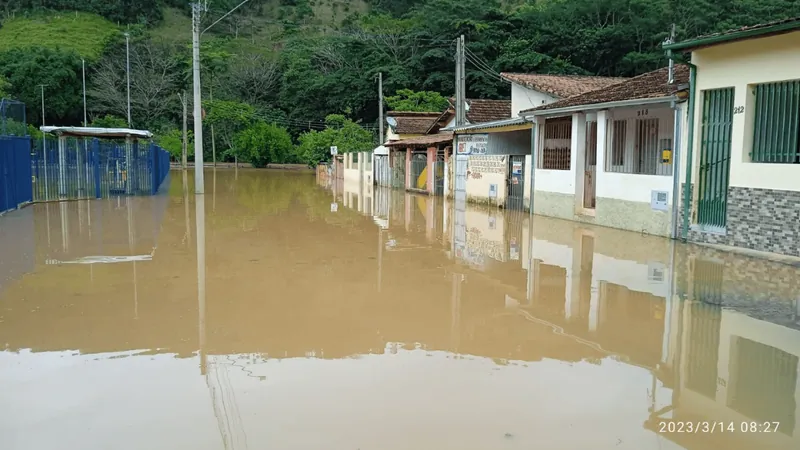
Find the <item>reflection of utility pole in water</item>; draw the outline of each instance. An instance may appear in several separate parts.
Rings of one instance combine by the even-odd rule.
[[[132,257],[134,253],[135,231],[133,220],[133,207],[131,198],[130,196],[126,198],[127,214],[129,248],[130,254]],[[137,274],[136,260],[132,261],[133,269],[134,301],[134,318],[138,320],[138,297]]]
[[[462,285],[465,280],[465,275],[458,273],[453,273],[451,307],[451,347],[453,352],[457,354],[459,353],[460,343],[460,333],[461,299]]]
[[[195,195],[196,213],[197,272],[198,309],[199,347],[199,353],[201,370],[201,374],[207,374],[207,368],[205,350],[205,319],[206,307],[205,303],[206,299],[205,284],[205,208],[203,195]]]
[[[66,202],[59,203],[61,223],[62,243],[62,248],[65,255],[69,250],[69,234],[68,211]]]
[[[380,293],[382,289],[382,266],[383,244],[383,240],[382,236],[383,228],[379,226],[378,229],[378,281],[377,279],[378,292]]]
[[[213,182],[212,203],[212,212],[214,212],[215,214],[216,208],[216,197],[217,177],[217,173],[216,162],[215,160],[213,171]]]
[[[183,198],[185,214],[185,228],[186,228],[184,240],[188,246],[191,240],[190,218],[189,205],[189,193],[188,178],[188,174],[186,169],[182,170],[183,194]]]

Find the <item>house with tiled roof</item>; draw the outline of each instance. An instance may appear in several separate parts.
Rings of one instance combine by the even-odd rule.
[[[505,116],[490,120],[470,121],[471,110],[475,109],[474,101],[465,105],[467,123],[460,126],[451,123],[443,130],[456,132],[455,147],[463,163],[452,165],[459,175],[453,174],[450,179],[464,180],[464,186],[448,186],[448,194],[459,190],[471,201],[512,209],[523,209],[529,206],[531,123],[518,116],[520,111],[547,104],[620,82],[622,78],[588,76],[502,73],[501,77],[511,84],[511,99]]]
[[[798,213],[800,202],[800,90],[800,18],[791,18],[665,44],[663,48],[675,57],[684,54],[691,62],[692,90],[686,167],[682,174],[681,237],[690,241],[744,248],[749,250],[800,257],[800,220]]]
[[[673,158],[686,114],[685,101],[688,96],[689,68],[684,65],[674,65],[550,103],[521,111],[520,116],[533,123],[532,144],[534,211],[543,215],[664,236],[674,236],[677,229],[677,205],[674,201],[677,181]]]

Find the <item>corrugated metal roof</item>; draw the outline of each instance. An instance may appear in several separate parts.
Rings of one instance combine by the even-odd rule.
[[[40,129],[43,133],[49,133],[53,134],[77,137],[119,138],[131,137],[135,138],[144,139],[152,138],[153,134],[150,131],[121,128],[78,127],[41,126]]]

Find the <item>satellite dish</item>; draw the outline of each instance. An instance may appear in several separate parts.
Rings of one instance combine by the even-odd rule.
[[[393,128],[394,128],[397,126],[397,122],[395,118],[393,117],[387,117],[386,120],[389,125]]]

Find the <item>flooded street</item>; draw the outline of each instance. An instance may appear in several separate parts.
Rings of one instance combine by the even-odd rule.
[[[52,449],[281,449],[432,449],[800,449],[800,269],[639,234],[540,217],[471,205],[458,212],[451,201],[369,186],[321,186],[308,173],[207,169],[205,196],[194,197],[192,175],[173,170],[165,195],[36,205],[0,217],[0,448],[7,450]]]

